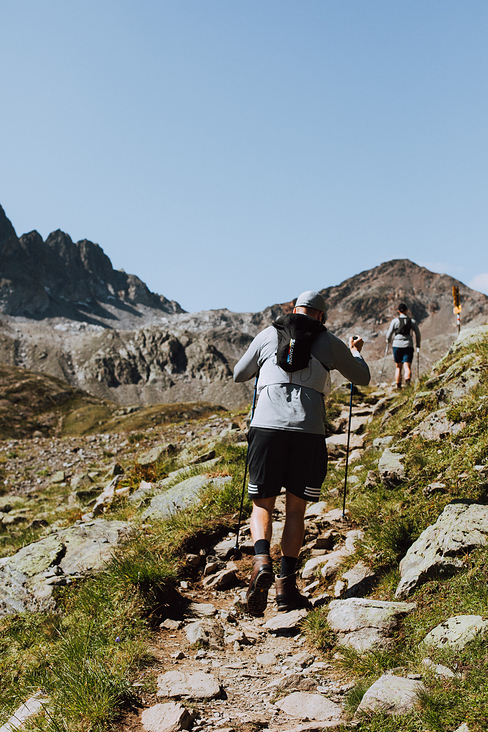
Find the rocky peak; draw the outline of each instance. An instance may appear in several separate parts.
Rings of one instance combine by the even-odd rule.
[[[57,229],[44,241],[36,230],[18,238],[13,227],[0,206],[0,313],[7,315],[0,327],[0,361],[56,376],[99,397],[125,404],[204,400],[230,408],[250,401],[252,384],[234,385],[231,370],[254,336],[284,312],[291,312],[294,301],[272,305],[257,313],[236,313],[223,309],[185,314],[178,304],[150,291],[138,277],[115,269],[99,245],[87,240],[73,242],[69,235]],[[422,346],[416,366],[422,373],[442,355],[458,334],[452,310],[452,285],[459,287],[463,309],[461,317],[462,327],[485,324],[488,311],[488,297],[447,275],[430,272],[407,259],[394,259],[321,291],[326,301],[327,329],[346,342],[351,334],[360,334],[366,343],[363,353],[375,381],[384,371],[387,379],[391,378],[393,363],[391,355],[385,360],[385,337],[390,320],[396,316],[398,302],[404,300],[421,328]],[[335,371],[332,379],[343,378]]]
[[[70,236],[60,230],[51,233],[45,242],[36,230],[19,237],[0,206],[0,256],[2,277],[0,287],[0,311],[8,315],[23,316],[31,318],[62,317],[77,321],[98,322],[123,318],[128,306],[143,306],[169,314],[184,312],[178,303],[151,292],[137,276],[114,270],[110,261],[99,245],[85,239],[74,243]],[[140,316],[139,312],[133,311],[136,316]]]

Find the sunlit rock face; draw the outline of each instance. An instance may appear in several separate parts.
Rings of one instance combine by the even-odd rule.
[[[86,240],[75,242],[59,229],[44,239],[35,231],[19,236],[0,206],[0,362],[23,367],[58,377],[99,397],[125,404],[136,404],[204,400],[230,408],[246,405],[251,398],[252,384],[233,384],[232,369],[255,335],[282,313],[291,311],[296,293],[290,293],[290,300],[256,313],[233,313],[226,309],[188,313],[176,302],[151,292],[138,277],[115,269],[99,245]],[[422,329],[422,347],[413,371],[426,371],[447,349],[457,335],[457,326],[452,311],[452,285],[460,287],[463,327],[483,325],[488,314],[488,298],[446,275],[436,274],[405,259],[397,259],[353,276],[339,285],[321,290],[327,304],[327,329],[347,342],[350,335],[360,334],[365,342],[363,354],[370,367],[374,383],[383,371],[383,380],[392,380],[394,368],[390,350],[384,371],[385,334],[399,301],[405,301]],[[343,381],[339,373],[332,373],[334,383]],[[324,280],[328,275],[324,264]]]

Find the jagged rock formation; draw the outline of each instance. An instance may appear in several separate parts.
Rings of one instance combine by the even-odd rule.
[[[37,230],[18,237],[11,223],[0,205],[0,255],[1,269],[0,292],[0,312],[9,315],[26,317],[36,319],[62,317],[77,321],[97,323],[101,320],[116,321],[118,311],[140,317],[136,307],[143,306],[166,313],[184,312],[178,303],[152,293],[137,276],[114,270],[110,261],[99,245],[85,239],[76,243],[65,233],[59,230],[52,232],[44,242]]]
[[[111,263],[98,245],[85,240],[74,243],[67,234],[57,230],[44,242],[36,231],[17,238],[14,228],[0,207],[0,311],[4,316],[0,326],[0,362],[28,368],[58,377],[103,399],[111,399],[121,404],[150,404],[169,402],[203,400],[231,408],[249,403],[253,385],[232,383],[233,366],[257,332],[292,307],[292,301],[271,306],[259,313],[234,313],[224,309],[207,312],[185,313],[178,304],[150,291],[136,276],[113,270]],[[462,325],[483,325],[488,319],[488,297],[446,275],[436,274],[405,259],[397,258],[321,291],[327,303],[327,328],[345,340],[354,333],[360,333],[365,341],[364,355],[370,366],[374,380],[379,378],[383,360],[387,327],[399,300],[406,301],[420,326],[423,337],[420,367],[423,372],[444,353],[457,334],[456,323],[452,311],[452,285],[459,287],[463,307]],[[390,350],[385,377],[389,381],[393,368]]]

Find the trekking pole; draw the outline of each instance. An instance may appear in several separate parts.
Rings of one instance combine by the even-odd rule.
[[[387,353],[388,351],[389,343],[387,342],[384,356],[383,363],[380,376],[379,383],[378,385],[381,384],[384,369],[386,360]]]
[[[241,521],[245,489],[247,474],[249,455],[249,444],[248,442],[246,454],[245,469],[241,497],[237,530],[236,533],[236,541],[234,549],[237,554],[239,551],[239,536]],[[251,411],[251,423],[253,418],[255,409],[257,393],[257,387],[259,374],[259,370],[256,376],[254,386],[253,399]]]
[[[344,482],[343,503],[342,514],[342,518],[345,518],[346,496],[347,485],[348,467],[349,450],[350,440],[351,426],[352,412],[353,390],[353,384],[351,381],[350,388],[350,401],[349,408],[348,431],[347,439],[346,456],[345,475]]]
[[[419,351],[420,351],[419,347],[416,348],[417,356],[418,375],[418,381],[420,381],[420,360]]]

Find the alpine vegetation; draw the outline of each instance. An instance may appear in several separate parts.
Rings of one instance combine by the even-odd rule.
[[[363,731],[485,730],[488,725],[487,621],[488,453],[488,326],[462,332],[429,373],[405,389],[356,386],[349,416],[350,385],[336,386],[326,398],[329,469],[318,500],[306,509],[304,542],[296,565],[296,586],[307,601],[302,608],[281,612],[272,586],[262,618],[248,613],[246,593],[252,569],[249,499],[245,496],[239,553],[235,552],[235,536],[246,458],[247,410],[229,412],[209,406],[199,413],[182,404],[157,422],[153,408],[103,416],[103,433],[91,422],[88,430],[53,436],[5,436],[0,446],[2,543],[0,606],[1,723],[23,718],[25,729],[85,731],[153,729],[249,729],[250,723],[269,730],[299,730],[306,724],[346,731],[351,724]],[[69,423],[70,400],[52,407],[52,417]],[[273,573],[279,568],[279,530],[269,548]],[[284,498],[278,497],[272,517],[277,526],[284,520]],[[99,407],[74,401],[76,410]],[[26,375],[26,388],[33,389],[32,377]],[[35,409],[25,419],[35,420]]]

